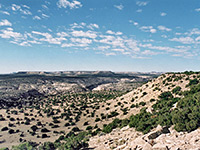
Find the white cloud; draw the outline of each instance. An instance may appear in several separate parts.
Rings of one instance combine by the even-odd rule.
[[[164,12],[162,12],[161,11],[160,16],[166,16],[168,14]]]
[[[18,45],[23,46],[32,46],[26,41],[22,41],[24,42],[18,43]],[[16,42],[16,44],[17,44],[17,43]]]
[[[38,16],[34,16],[33,19],[36,20],[40,20],[42,19]]]
[[[140,30],[144,31],[145,32],[156,33],[158,31],[151,26],[143,26],[139,28],[141,29]]]
[[[21,10],[21,12],[25,15],[32,15],[32,13],[28,10]]]
[[[77,37],[85,37],[92,38],[93,39],[97,37],[97,34],[95,32],[91,31],[87,31],[85,32],[81,30],[79,31],[74,30],[74,31],[71,32],[72,36]]]
[[[124,52],[124,49],[116,48],[114,49],[112,49],[112,51],[123,52]]]
[[[76,0],[74,0],[71,2],[67,0],[59,0],[57,4],[58,7],[60,8],[64,7],[65,8],[69,7],[71,9],[78,8],[82,7],[82,6],[81,2],[80,2]]]
[[[58,35],[56,36],[64,37],[68,37],[69,35],[65,32],[60,32],[56,34]]]
[[[30,9],[30,7],[26,5],[22,5],[22,7],[29,9]]]
[[[7,38],[5,39],[14,38],[14,40],[18,41],[16,40],[23,38],[23,35],[21,33],[15,32],[14,32],[12,28],[8,28],[4,30],[1,30],[2,33],[0,35],[1,38]]]
[[[0,26],[12,26],[12,22],[11,24],[8,20],[5,19],[0,22]]]
[[[144,51],[140,54],[145,55],[156,55],[160,53],[156,52],[150,50],[146,50]]]
[[[196,8],[198,9],[195,9],[195,11],[200,12],[200,8]]]
[[[40,36],[45,36],[47,38],[51,38],[52,36],[48,33],[44,33],[36,31],[32,31],[33,34],[42,35]]]
[[[76,46],[74,44],[70,43],[65,43],[60,46],[62,47],[71,47]]]
[[[198,36],[195,40],[195,41],[199,41],[200,40],[200,36]]]
[[[98,29],[99,27],[99,25],[95,24],[91,24],[86,27],[92,30],[96,29],[94,28]]]
[[[195,35],[200,35],[200,30],[198,28],[194,28],[190,30],[188,34],[188,32],[185,33],[185,35],[190,35],[188,36]]]
[[[190,37],[182,37],[178,38],[173,38],[168,40],[173,41],[179,42],[183,44],[190,44],[194,43],[194,40]]]
[[[6,11],[0,11],[0,13],[7,15],[10,15],[10,13]]]
[[[33,41],[28,41],[29,43],[34,44],[40,44],[42,43],[35,40],[31,40]]]
[[[11,8],[13,11],[20,11],[22,14],[24,14],[24,15],[32,15],[32,13],[28,9],[30,9],[31,8],[25,5],[22,5],[22,7],[18,5],[15,4],[12,4],[12,7]],[[26,8],[26,9],[23,9],[23,8]],[[22,7],[23,7],[23,8]],[[27,9],[28,8],[28,9]]]
[[[71,38],[70,40],[73,42],[77,43],[88,44],[92,43],[92,40],[91,39],[83,38]]]
[[[123,10],[124,6],[121,4],[119,5],[114,5],[114,7],[120,10]]]
[[[51,44],[61,44],[62,41],[66,41],[68,39],[63,38],[65,37],[53,38],[51,34],[47,33],[44,33],[36,31],[32,31],[33,34],[40,35],[46,38],[40,38],[39,41],[43,41],[47,42]]]
[[[109,30],[105,33],[113,35],[122,35],[124,33],[120,32],[114,32],[110,30]]]
[[[102,35],[100,36],[102,39],[96,42],[112,45],[114,48],[118,47],[125,48],[124,41],[121,37],[109,36],[111,35],[108,36]]]
[[[159,30],[164,31],[169,31],[167,32],[171,31],[171,29],[161,25],[157,27]]]
[[[150,29],[151,34],[152,33],[156,33],[158,31],[155,29]]]
[[[45,14],[42,14],[42,18],[49,18],[49,16]]]
[[[125,40],[127,47],[133,52],[139,52],[140,50],[140,48],[138,46],[138,42],[137,41],[132,39],[127,39],[129,40]]]
[[[42,8],[47,9],[49,8],[45,5],[42,5]]]
[[[138,1],[137,0],[136,5],[141,6],[145,6],[149,3],[148,2],[142,1]]]
[[[96,49],[101,50],[103,51],[106,50],[110,48],[110,46],[97,46],[99,47]]]
[[[137,13],[140,13],[144,10],[141,9],[136,10]]]
[[[165,38],[169,37],[166,35],[161,35],[161,37]]]
[[[138,22],[136,22],[132,23],[136,26],[138,25]]]
[[[86,47],[84,48],[85,50],[89,48],[87,47],[88,45],[89,44],[79,43],[65,43],[60,46],[62,47]]]
[[[21,9],[21,6],[14,4],[12,4],[12,7],[11,7],[13,11],[16,11]]]
[[[104,54],[107,56],[115,56],[116,54],[112,52]]]
[[[139,45],[142,47],[148,48],[154,50],[167,51],[165,52],[175,53],[173,52],[178,53],[183,53],[187,51],[189,49],[184,49],[180,47],[178,48],[177,46],[176,48],[164,46],[154,46],[151,44],[147,44],[145,45]]]
[[[72,29],[79,28],[77,29],[83,28],[85,28],[83,27],[87,25],[83,22],[78,24],[76,23],[70,24],[70,25]]]
[[[133,25],[138,26],[139,24],[139,23],[132,20],[129,20],[130,23],[133,23]]]

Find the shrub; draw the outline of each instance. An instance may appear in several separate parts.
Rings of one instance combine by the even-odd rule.
[[[8,129],[8,127],[4,127],[0,130],[3,131],[7,131]]]
[[[101,119],[100,118],[96,118],[95,121],[96,122],[100,121]]]
[[[176,87],[172,90],[173,91],[171,92],[176,94],[180,92],[181,88],[182,87],[178,86]]]
[[[67,122],[67,124],[66,122],[64,126],[66,127],[70,126],[70,123]]]
[[[40,132],[49,132],[51,131],[46,128],[44,128],[40,130],[42,131]]]
[[[10,120],[11,121],[15,121],[15,118],[11,117]]]
[[[77,127],[76,127],[72,128],[73,133],[74,132],[77,132],[81,130]]]
[[[164,92],[160,94],[159,97],[161,99],[167,100],[174,97],[173,96],[171,93],[172,92]]]
[[[134,108],[135,106],[135,104],[133,104],[129,107]]]
[[[140,102],[139,105],[144,106],[146,105],[146,102]]]
[[[142,95],[143,96],[147,95],[147,92],[143,92]]]
[[[132,97],[131,102],[134,102],[135,99],[133,98]]]
[[[17,146],[12,146],[12,150],[31,150],[36,149],[34,148],[38,145],[35,143],[31,142],[27,142],[22,144],[21,144]]]
[[[10,134],[14,134],[16,132],[12,129],[11,129],[7,132]]]
[[[87,125],[86,130],[91,130],[92,128],[92,126],[88,126]]]
[[[127,119],[123,119],[121,122],[120,128],[122,128],[128,125],[129,124],[129,120]]]
[[[88,125],[88,121],[84,122],[83,126],[84,126]]]
[[[48,138],[47,134],[42,134],[42,138]]]
[[[56,119],[54,119],[53,122],[56,123],[60,123],[60,121]]]
[[[199,83],[199,80],[197,79],[192,79],[194,80],[190,80],[188,85],[187,86],[195,85]]]
[[[106,133],[109,133],[114,129],[118,127],[119,127],[119,126],[121,122],[122,121],[117,118],[112,121],[114,122],[109,123],[109,124],[104,126],[102,131]]]
[[[46,142],[41,146],[38,148],[41,150],[52,150],[56,149],[54,145],[54,143],[50,142]]]
[[[151,102],[157,101],[154,99],[150,99],[150,103]]]

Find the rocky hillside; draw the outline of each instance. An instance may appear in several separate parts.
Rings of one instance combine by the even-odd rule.
[[[199,110],[200,102],[200,73],[187,72],[175,74],[173,73],[164,74],[142,86],[116,99],[116,101],[120,101],[124,107],[120,110],[127,108],[127,116],[117,116],[117,118],[109,124],[104,126],[103,133],[90,138],[89,144],[91,148],[98,149],[104,149],[127,150],[131,149],[144,150],[160,150],[179,149],[183,150],[190,149],[199,149],[200,145],[199,126],[200,128],[200,108]]]

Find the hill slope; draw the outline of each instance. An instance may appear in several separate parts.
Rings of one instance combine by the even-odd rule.
[[[159,149],[157,150],[166,149],[198,149],[200,146],[200,135],[199,137],[200,130],[196,128],[200,127],[200,119],[199,121],[200,111],[199,107],[200,105],[200,86],[199,81],[200,77],[199,73],[191,73],[187,72],[183,74],[174,74],[174,73],[162,75],[156,79],[140,87],[135,90],[124,95],[117,99],[126,102],[125,108],[131,105],[134,107],[128,113],[129,119],[120,120],[126,117],[117,117],[120,119],[116,119],[111,123],[104,127],[103,131],[109,134],[102,135],[98,135],[91,138],[89,143],[91,148],[100,149],[117,149],[115,150],[124,149]],[[130,117],[131,113],[136,114],[131,116]]]

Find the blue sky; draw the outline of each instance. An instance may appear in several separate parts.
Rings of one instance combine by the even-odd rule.
[[[172,71],[199,70],[200,62],[200,2],[196,0],[150,0],[146,1],[134,0],[38,0],[0,0],[0,73],[6,73],[20,71],[52,71],[75,70],[100,70],[123,71]]]

